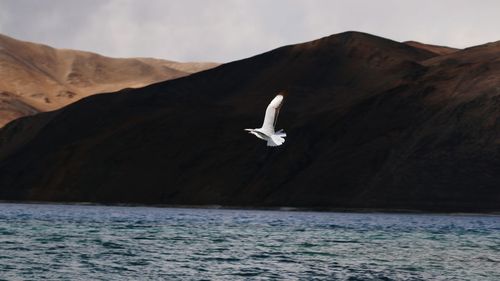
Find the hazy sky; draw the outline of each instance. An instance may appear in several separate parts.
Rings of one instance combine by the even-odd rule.
[[[465,1],[459,0],[353,0],[345,1],[323,0],[110,0],[0,0],[0,32],[18,39],[43,43],[56,47],[86,50],[116,57],[129,57],[133,56],[154,57],[184,61],[210,61],[225,62],[255,55],[280,46],[307,41],[349,30],[362,31],[400,41],[413,40],[456,47],[465,47],[500,40],[500,0]]]

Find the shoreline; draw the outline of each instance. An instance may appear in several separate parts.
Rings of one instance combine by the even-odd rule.
[[[195,205],[173,204],[152,204],[130,203],[108,203],[86,202],[60,201],[27,201],[5,200],[0,200],[0,204],[52,205],[94,206],[113,207],[134,207],[157,208],[188,209],[226,210],[259,211],[299,212],[339,213],[362,213],[385,214],[404,214],[437,215],[464,216],[500,216],[500,211],[480,212],[456,212],[438,211],[411,209],[389,208],[345,208],[311,207],[270,206],[227,206],[212,204],[214,205]]]

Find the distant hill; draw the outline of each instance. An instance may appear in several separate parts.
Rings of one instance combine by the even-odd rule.
[[[131,58],[123,59],[105,57],[94,53],[73,50],[57,49],[44,45],[21,41],[0,34],[0,99],[0,127],[13,119],[38,112],[56,109],[90,95],[98,93],[111,92],[130,87],[141,87],[152,83],[180,77],[216,66],[214,63],[185,63],[149,58]]]
[[[357,32],[345,32],[306,43],[282,47],[260,55],[227,64],[183,78],[109,94],[92,96],[58,110],[16,120],[0,130],[0,200],[21,200],[76,201],[159,204],[212,204],[236,206],[285,206],[327,208],[346,208],[405,209],[456,212],[483,212],[500,210],[500,42],[460,50],[440,51]],[[288,135],[284,146],[271,148],[242,129],[260,126],[266,106],[279,90],[286,90],[288,95],[278,121],[278,129],[284,128]]]

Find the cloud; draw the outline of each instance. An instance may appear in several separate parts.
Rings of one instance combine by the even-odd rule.
[[[386,0],[373,1],[367,0],[336,1],[324,0],[194,0],[174,1],[152,0],[143,1],[123,0],[89,0],[85,1],[67,0],[40,1],[34,0],[3,0],[0,4],[0,32],[20,39],[44,43],[57,47],[88,50],[115,57],[147,56],[186,61],[214,61],[225,62],[251,56],[284,45],[307,41],[348,30],[359,30],[400,41],[411,40],[457,47],[466,47],[500,39],[497,29],[500,23],[497,13],[500,9],[500,1],[484,0],[476,2],[463,0],[444,0],[440,1],[422,0],[408,1]]]
[[[9,14],[7,10],[4,7],[4,5],[1,1],[0,3],[0,31],[4,29],[6,22],[10,20]]]

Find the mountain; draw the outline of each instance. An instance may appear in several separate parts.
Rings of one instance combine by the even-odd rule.
[[[491,43],[442,55],[430,50],[359,32],[345,32],[306,43],[282,47],[260,55],[227,64],[183,78],[108,94],[90,96],[58,110],[19,119],[7,125],[0,132],[0,199],[7,200],[78,201],[125,203],[249,206],[284,206],[326,208],[361,208],[475,212],[500,211],[500,43]],[[271,148],[242,130],[261,125],[266,106],[279,90],[286,90],[288,95],[280,114],[277,129],[284,128],[288,135],[285,144],[277,148]]]
[[[434,45],[421,43],[416,41],[407,41],[403,43],[409,45],[411,45],[410,46],[429,51],[437,55],[445,55],[453,53],[457,51],[459,51],[459,49],[443,46]]]
[[[133,58],[125,59],[111,58],[88,52],[53,48],[44,45],[21,41],[6,36],[0,35],[0,97],[0,127],[13,119],[43,111],[54,110],[85,97],[96,93],[111,92],[131,87],[142,87],[152,83],[184,76],[216,66],[212,63],[182,63],[171,61],[148,58]]]

